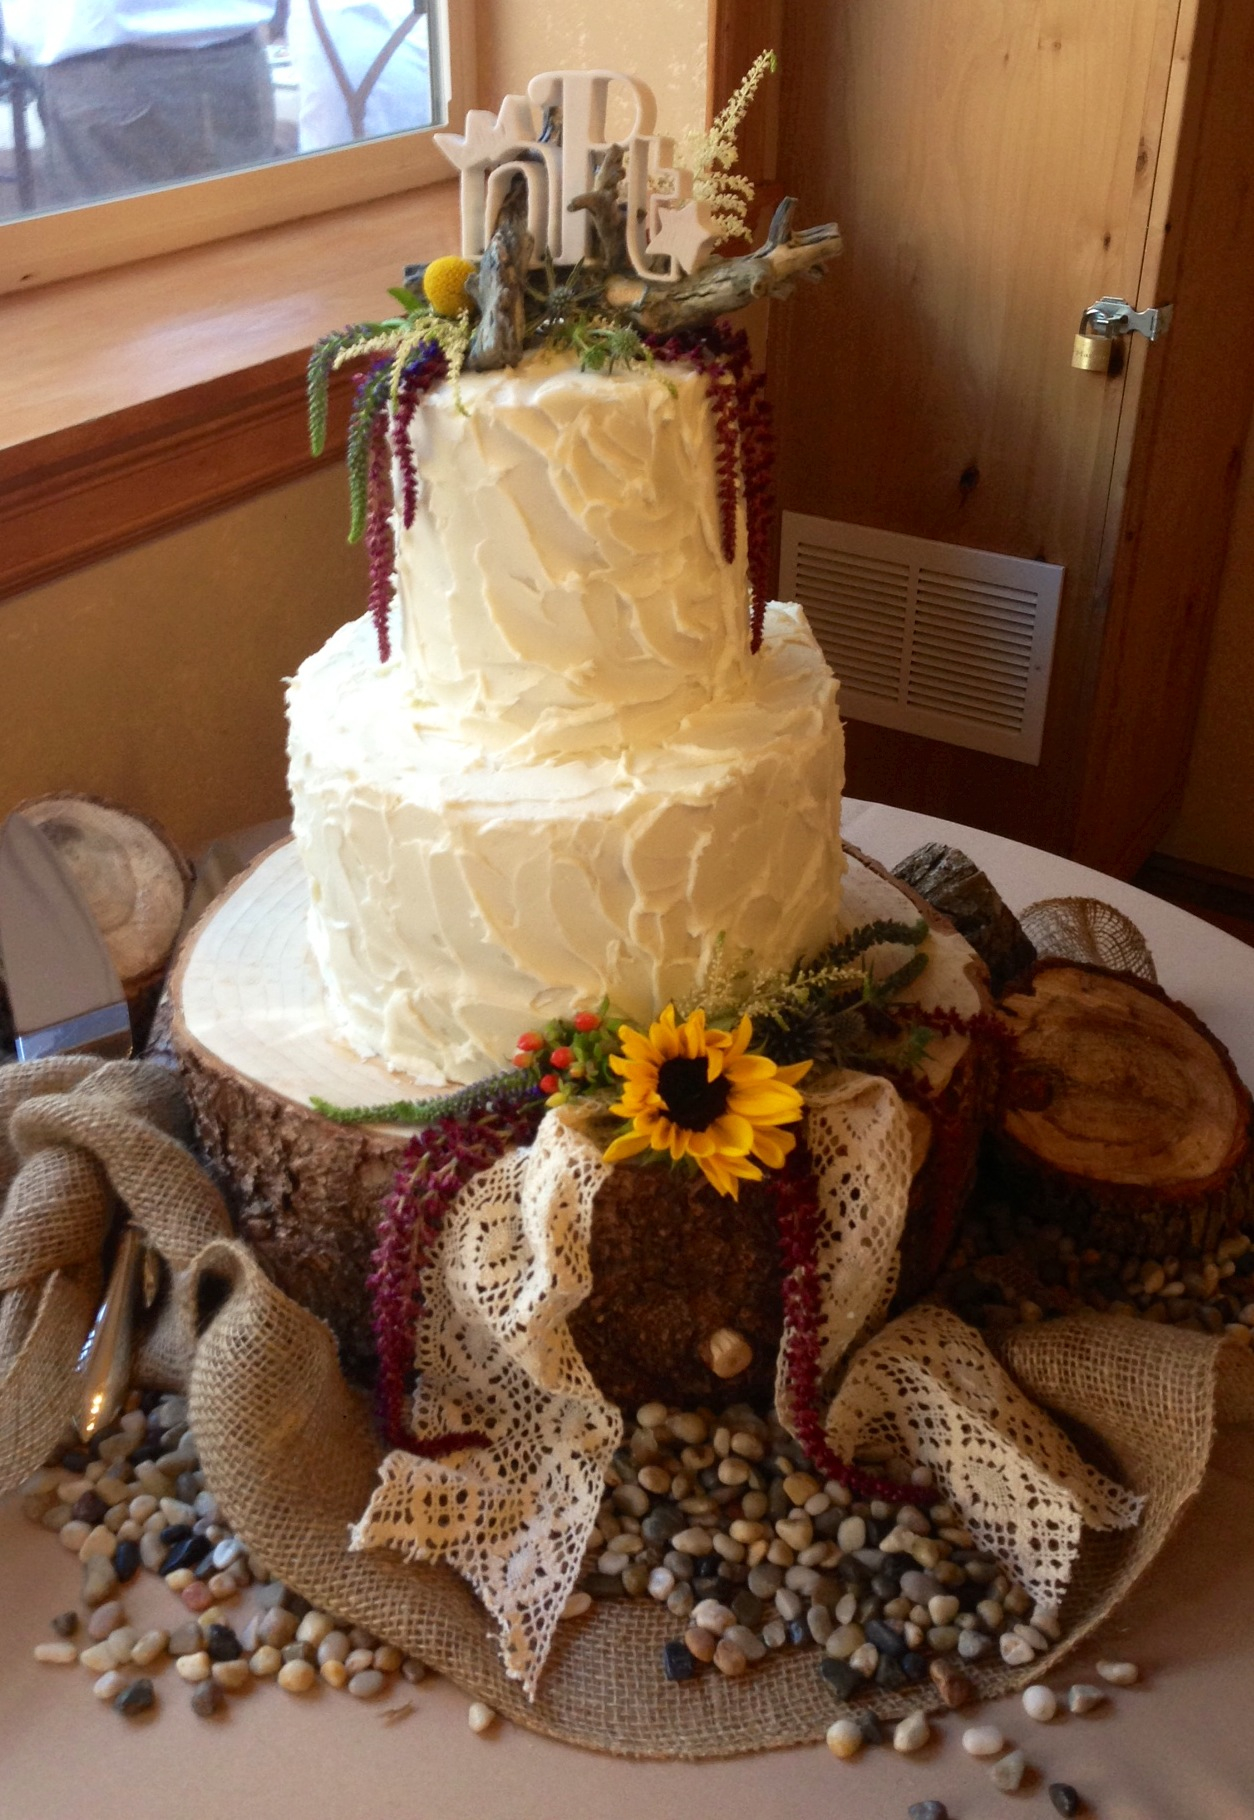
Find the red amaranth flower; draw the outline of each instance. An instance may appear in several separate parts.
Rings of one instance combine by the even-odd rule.
[[[793,1427],[808,1458],[827,1478],[835,1480],[859,1498],[883,1500],[897,1505],[930,1500],[933,1493],[881,1479],[839,1458],[828,1445],[821,1412],[819,1386],[821,1351],[821,1292],[816,1263],[821,1219],[816,1181],[805,1141],[801,1138],[783,1170],[767,1179],[774,1202],[784,1274],[782,1288],[785,1324],[784,1353],[785,1379],[790,1388]]]
[[[520,1101],[502,1094],[471,1115],[437,1119],[409,1140],[393,1189],[382,1208],[367,1287],[371,1295],[378,1364],[376,1403],[379,1423],[388,1444],[432,1459],[464,1447],[488,1445],[486,1436],[477,1433],[453,1434],[416,1442],[409,1428],[405,1412],[414,1359],[416,1326],[424,1309],[422,1279],[448,1211],[465,1184],[512,1147],[529,1140],[543,1108],[534,1096]]]

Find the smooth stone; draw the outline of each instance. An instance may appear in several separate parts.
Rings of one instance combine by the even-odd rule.
[[[36,1660],[45,1663],[56,1665],[70,1665],[80,1660],[77,1646],[71,1640],[52,1641],[36,1645],[33,1653]]]
[[[280,1649],[296,1637],[299,1622],[293,1613],[281,1607],[276,1606],[264,1612],[259,1624],[257,1634],[260,1643]]]
[[[863,1677],[845,1661],[825,1657],[820,1666],[820,1676],[833,1694],[842,1701],[850,1699],[864,1684]]]
[[[1048,1792],[1049,1798],[1056,1812],[1068,1820],[1080,1812],[1080,1796],[1073,1786],[1061,1783],[1049,1784]]]
[[[879,1651],[874,1644],[867,1642],[854,1651],[849,1658],[850,1666],[863,1675],[870,1676],[874,1674],[879,1662]]]
[[[1092,1710],[1108,1698],[1106,1691],[1091,1684],[1073,1684],[1069,1690],[1067,1696],[1067,1704],[1070,1711],[1075,1714],[1084,1714]]]
[[[735,1677],[745,1673],[748,1666],[748,1660],[742,1648],[727,1635],[719,1638],[714,1655],[714,1666],[726,1676]]]
[[[770,1650],[782,1648],[787,1642],[787,1627],[782,1619],[774,1618],[764,1624],[761,1632],[762,1640]]]
[[[913,1569],[902,1574],[900,1582],[901,1593],[917,1604],[927,1606],[931,1598],[942,1595],[943,1589],[932,1575]]]
[[[899,1657],[906,1653],[907,1646],[903,1635],[893,1629],[886,1623],[877,1619],[872,1619],[865,1625],[865,1637],[868,1642],[873,1643],[882,1654]]]
[[[725,1639],[740,1649],[747,1662],[751,1664],[762,1659],[766,1653],[766,1646],[761,1637],[746,1625],[735,1624],[725,1634]]]
[[[971,1681],[955,1667],[942,1659],[933,1659],[928,1670],[931,1679],[945,1705],[952,1710],[960,1708],[969,1702],[973,1696],[974,1690]]]
[[[1026,1760],[1022,1750],[1014,1750],[993,1764],[990,1771],[990,1777],[996,1787],[1003,1792],[1012,1793],[1020,1788],[1026,1769]]]
[[[940,1593],[935,1595],[927,1602],[929,1615],[934,1626],[949,1626],[958,1614],[960,1608],[959,1599],[951,1594]]]
[[[712,1545],[710,1531],[701,1528],[694,1527],[681,1530],[672,1537],[672,1548],[681,1554],[701,1559],[710,1553]]]
[[[166,1653],[169,1640],[168,1633],[162,1629],[156,1628],[144,1632],[140,1635],[131,1652],[131,1661],[136,1665],[142,1667],[147,1666]]]
[[[127,1679],[118,1669],[113,1668],[101,1675],[93,1684],[93,1692],[96,1698],[104,1702],[114,1701],[127,1687]]]
[[[893,1732],[893,1749],[904,1754],[911,1753],[923,1747],[928,1741],[931,1735],[931,1728],[924,1713],[916,1711],[909,1714],[900,1721]]]
[[[113,1567],[119,1583],[124,1584],[129,1583],[138,1572],[141,1562],[140,1548],[138,1543],[131,1539],[119,1539],[112,1558]]]
[[[763,1560],[751,1568],[748,1575],[747,1586],[749,1592],[761,1599],[771,1599],[783,1586],[784,1570],[776,1564]]]
[[[106,1639],[91,1645],[82,1651],[79,1659],[84,1667],[94,1673],[101,1674],[117,1664]]]
[[[233,1658],[226,1660],[214,1660],[211,1673],[213,1680],[229,1692],[239,1691],[250,1683],[252,1677],[248,1662],[241,1658]]]
[[[806,1608],[801,1595],[791,1588],[783,1587],[775,1594],[774,1603],[778,1615],[788,1622],[799,1619]]]
[[[852,1554],[866,1545],[867,1533],[865,1520],[857,1515],[843,1519],[838,1528],[836,1539],[842,1551],[846,1554]]]
[[[828,1657],[840,1660],[847,1660],[867,1641],[862,1626],[856,1623],[847,1623],[839,1626],[830,1634],[825,1647]]]
[[[167,1549],[166,1545],[162,1542],[158,1533],[147,1532],[142,1536],[138,1545],[141,1562],[149,1571],[159,1572],[165,1560]]]
[[[212,1623],[206,1629],[204,1647],[212,1661],[220,1663],[236,1660],[243,1654],[243,1647],[239,1637],[231,1626],[220,1623]]]
[[[81,1596],[84,1604],[92,1608],[100,1606],[116,1591],[118,1583],[117,1574],[110,1559],[102,1555],[90,1556],[84,1566]]]
[[[943,1801],[928,1799],[911,1804],[907,1811],[907,1820],[949,1820],[948,1809]]]
[[[122,1601],[110,1600],[98,1606],[91,1614],[86,1625],[87,1635],[94,1641],[103,1641],[120,1625],[126,1620]]]
[[[1013,1632],[1002,1633],[999,1642],[1000,1653],[1004,1662],[1011,1667],[1025,1666],[1035,1659],[1036,1652],[1026,1640]]]
[[[209,1718],[222,1711],[226,1703],[226,1693],[216,1680],[208,1679],[195,1687],[190,1703],[193,1713],[202,1718]]]
[[[76,1611],[68,1610],[57,1615],[51,1621],[51,1627],[60,1637],[67,1638],[75,1635],[79,1627],[80,1620]]]
[[[875,1681],[877,1686],[887,1691],[895,1691],[907,1682],[907,1674],[901,1658],[885,1654],[880,1656],[875,1672]]]
[[[1099,1660],[1096,1664],[1096,1671],[1100,1678],[1110,1684],[1120,1686],[1134,1685],[1139,1679],[1139,1670],[1136,1664],[1126,1661]]]
[[[276,1675],[282,1666],[282,1657],[279,1650],[269,1645],[261,1645],[249,1658],[249,1667],[253,1675],[258,1678],[267,1678]]]
[[[286,1691],[299,1694],[308,1692],[317,1682],[317,1673],[313,1665],[307,1661],[298,1659],[284,1662],[277,1676],[277,1684]]]
[[[842,1718],[835,1721],[829,1727],[826,1734],[827,1747],[832,1754],[842,1760],[852,1759],[862,1750],[864,1742],[862,1731],[856,1721]]]
[[[992,1638],[973,1630],[965,1630],[960,1633],[957,1646],[959,1657],[966,1661],[977,1661],[989,1654],[993,1647]]]
[[[692,1613],[693,1624],[718,1636],[722,1635],[736,1623],[735,1615],[729,1607],[716,1600],[706,1599],[696,1604]]]
[[[200,1650],[203,1643],[203,1634],[199,1625],[193,1620],[189,1620],[176,1627],[169,1635],[167,1646],[170,1654],[176,1659],[180,1656],[192,1654]]]
[[[1006,1742],[1000,1730],[994,1726],[984,1725],[967,1728],[962,1735],[962,1747],[968,1754],[978,1757],[995,1757],[1005,1750]]]
[[[921,1652],[909,1650],[898,1661],[901,1672],[906,1682],[913,1683],[928,1679],[929,1659]]]
[[[927,1641],[931,1649],[939,1655],[957,1648],[962,1632],[952,1625],[938,1625],[930,1628],[926,1633]]]
[[[139,1633],[133,1626],[123,1625],[111,1632],[104,1646],[110,1653],[114,1664],[120,1667],[130,1662],[133,1649],[139,1638]]]
[[[127,1717],[134,1717],[153,1708],[156,1698],[152,1680],[146,1677],[140,1677],[118,1694],[114,1701],[115,1710]]]
[[[663,1670],[666,1680],[681,1682],[692,1679],[696,1672],[696,1660],[682,1639],[671,1639],[663,1644]]]
[[[686,1647],[696,1660],[702,1662],[712,1662],[719,1638],[715,1634],[695,1625],[686,1630],[683,1640]]]
[[[1025,1711],[1030,1718],[1042,1723],[1048,1722],[1055,1717],[1057,1710],[1057,1698],[1051,1689],[1041,1684],[1036,1684],[1025,1689],[1022,1696],[1022,1703]]]
[[[874,1747],[884,1743],[884,1732],[876,1714],[868,1708],[863,1708],[854,1715],[863,1736],[864,1744]]]
[[[211,1659],[203,1649],[193,1653],[177,1657],[175,1661],[175,1670],[181,1678],[190,1683],[194,1683],[206,1680],[210,1677],[212,1670]]]
[[[813,1641],[820,1646],[824,1646],[832,1634],[834,1624],[831,1612],[825,1607],[818,1605],[812,1605],[806,1615],[806,1623]]]

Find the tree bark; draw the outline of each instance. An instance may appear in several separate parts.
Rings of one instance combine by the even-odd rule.
[[[527,212],[526,180],[516,173],[500,211],[497,224],[480,264],[477,280],[477,298],[481,313],[466,361],[468,370],[483,371],[516,365],[522,358],[525,336],[525,291],[534,242],[526,226]]]

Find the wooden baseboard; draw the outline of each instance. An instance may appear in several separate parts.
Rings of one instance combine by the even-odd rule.
[[[1133,882],[1140,888],[1185,908],[1254,946],[1254,879],[1156,851],[1149,857],[1137,873]]]

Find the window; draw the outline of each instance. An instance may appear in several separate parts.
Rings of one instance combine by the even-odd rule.
[[[453,172],[431,140],[431,129],[459,119],[471,101],[471,0],[0,0],[0,292],[20,289],[453,177]]]

